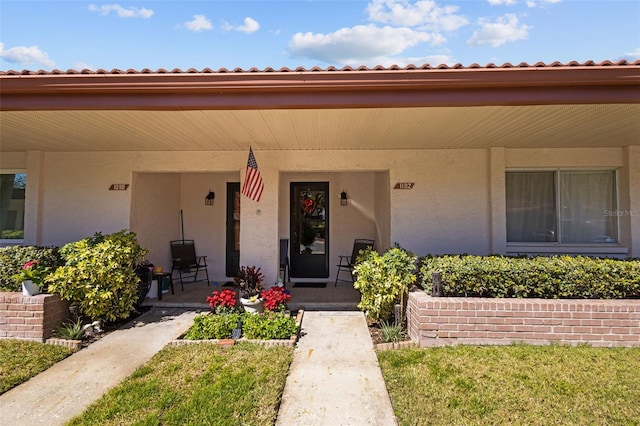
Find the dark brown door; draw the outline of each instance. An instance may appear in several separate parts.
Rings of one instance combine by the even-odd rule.
[[[329,221],[329,182],[291,182],[290,187],[290,204],[291,208],[290,235],[291,244],[290,251],[290,276],[297,278],[327,278],[329,274],[329,231],[328,227]]]
[[[237,277],[240,259],[240,184],[236,182],[232,183],[227,183],[226,230],[226,277]]]

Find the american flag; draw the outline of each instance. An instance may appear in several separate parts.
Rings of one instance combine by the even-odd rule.
[[[259,203],[264,187],[264,186],[251,146],[250,149],[245,178],[241,191],[242,194]]]

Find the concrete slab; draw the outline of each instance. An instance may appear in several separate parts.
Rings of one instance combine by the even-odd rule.
[[[325,425],[330,426],[347,425],[351,426],[370,425],[390,426],[397,423],[372,343],[364,314],[360,312],[330,311],[305,311],[302,334],[295,351],[276,424],[278,426],[308,425],[313,426]]]
[[[62,425],[73,417],[82,413],[86,407],[99,398],[107,391],[119,383],[147,361],[170,341],[176,338],[191,326],[195,312],[178,308],[154,308],[122,328],[111,333],[48,369],[35,377],[0,396],[0,422],[3,426]]]

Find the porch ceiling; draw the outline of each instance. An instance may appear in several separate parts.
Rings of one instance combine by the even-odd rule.
[[[431,149],[481,148],[494,146],[511,147],[589,147],[640,145],[640,104],[634,103],[595,104],[459,106],[364,108],[213,110],[48,110],[0,111],[0,151],[15,152],[32,150],[57,151],[187,151],[245,150],[250,143],[256,150],[300,150]]]

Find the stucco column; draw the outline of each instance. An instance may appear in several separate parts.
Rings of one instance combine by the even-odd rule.
[[[40,224],[41,211],[42,171],[44,163],[44,153],[41,151],[28,151],[26,161],[27,185],[25,195],[24,239],[24,245],[42,245],[42,232]]]
[[[628,146],[625,150],[628,174],[629,202],[629,207],[628,215],[630,222],[630,246],[629,257],[640,257],[640,146]]]
[[[489,250],[492,254],[507,254],[506,239],[506,200],[505,177],[506,160],[505,159],[505,149],[502,147],[489,148],[489,186],[491,229],[491,240]]]
[[[259,266],[265,276],[265,286],[268,287],[275,282],[278,274],[279,239],[278,234],[278,170],[276,166],[277,161],[269,161],[269,155],[259,151],[254,151],[264,185],[264,191],[258,203],[241,194],[240,260],[240,266]],[[245,178],[246,170],[242,169],[241,174],[241,186]]]

